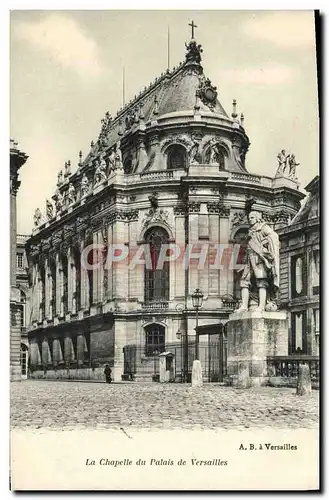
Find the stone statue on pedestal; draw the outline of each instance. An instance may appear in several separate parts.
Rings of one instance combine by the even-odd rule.
[[[247,242],[246,257],[246,262],[242,269],[242,274],[240,280],[241,294],[242,302],[240,307],[236,312],[247,311],[255,303],[255,310],[260,311],[277,311],[277,293],[279,286],[279,239],[276,232],[263,222],[261,213],[256,211],[251,211],[248,216],[248,220],[250,225]]]

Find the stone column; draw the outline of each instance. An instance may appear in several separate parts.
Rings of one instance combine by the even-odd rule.
[[[113,271],[109,255],[107,255],[106,266],[106,268],[104,272],[106,277],[106,285],[105,296],[108,300],[113,298]],[[114,227],[110,226],[108,228],[108,251],[112,253],[112,248],[113,240],[112,238],[113,228]]]
[[[227,259],[223,259],[223,269],[220,269],[219,273],[220,295],[221,296],[227,295],[229,292],[229,288],[228,283],[230,272],[232,275],[233,271],[228,269],[229,265]],[[219,239],[220,245],[225,245],[228,249],[229,233],[229,218],[227,217],[220,216]],[[232,282],[233,284],[233,277]]]
[[[128,260],[126,257],[124,260],[116,262],[112,265],[112,270],[114,278],[113,283],[113,299],[123,299],[127,298],[128,294]],[[113,244],[123,244],[126,242],[125,233],[125,222],[121,220],[115,220],[113,227]]]
[[[208,256],[209,248],[209,216],[207,212],[207,208],[205,204],[201,204],[201,212],[199,216],[198,223],[198,234],[199,246],[200,258],[199,262],[201,267],[198,271],[198,285],[205,297],[209,295],[209,260]],[[204,261],[203,255],[207,258]]]
[[[114,336],[114,365],[112,369],[112,377],[114,382],[118,382],[122,380],[122,375],[124,372],[124,357],[123,348],[126,344],[126,322],[121,320],[115,319]]]
[[[76,291],[77,290],[76,283],[76,274],[77,272],[75,264],[73,257],[73,251],[71,247],[71,284],[72,304],[72,308],[71,310],[73,314],[76,314],[77,312]]]
[[[83,264],[83,259],[81,259],[81,308],[85,309],[89,307],[89,283],[87,270],[85,268]],[[84,248],[84,244],[82,241],[81,246],[81,252],[82,254]]]
[[[136,265],[132,268],[128,270],[129,297],[131,299],[137,299],[143,302],[144,296],[144,269],[142,265]],[[129,236],[129,250],[131,254],[130,259],[134,257],[139,248],[137,245],[138,237],[138,221],[131,221],[128,226]],[[127,262],[128,268],[129,266],[129,262]]]
[[[185,276],[184,263],[185,241],[185,215],[183,211],[178,212],[180,213],[176,213],[175,222],[175,240],[176,244],[180,249],[180,256],[174,261],[174,265],[171,266],[172,271],[173,269],[175,288],[175,296],[183,298],[185,295]]]
[[[216,254],[220,252],[220,248],[215,246],[219,244],[219,218],[217,214],[209,214],[209,234],[210,232],[209,241],[210,244],[209,249],[209,255],[211,255],[211,261],[209,264],[209,295],[219,295],[219,271],[218,267],[220,266],[220,258],[218,258],[218,263],[213,269],[211,265],[215,264],[216,258]]]
[[[200,250],[198,247],[198,221],[199,215],[195,213],[189,213],[189,244],[192,245],[193,243],[192,251],[189,253],[194,253],[199,254]],[[195,259],[190,259],[188,263],[189,269],[189,295],[193,293],[198,286],[198,268],[199,262],[197,258]]]
[[[93,292],[92,290],[93,298],[93,302],[95,305],[98,301],[99,297],[99,268],[95,268],[97,269],[92,270],[93,276]],[[94,251],[93,249],[94,260],[98,259],[98,250],[97,246],[99,241],[99,234],[100,233],[96,232],[93,235],[93,241]]]
[[[72,249],[70,246],[67,251],[67,262],[68,266],[67,273],[68,285],[67,289],[68,313],[72,312],[73,306],[73,262]]]
[[[50,304],[51,296],[50,279],[49,275],[50,271],[49,266],[49,261],[48,256],[45,260],[45,319],[49,319],[50,315]]]
[[[63,278],[60,257],[58,253],[56,253],[56,315],[61,317],[62,315],[63,317],[63,305],[62,301],[63,289]]]

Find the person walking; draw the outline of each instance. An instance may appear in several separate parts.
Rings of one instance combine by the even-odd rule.
[[[112,381],[111,375],[112,371],[109,365],[107,363],[104,370],[104,371],[106,382],[107,383],[111,383]]]

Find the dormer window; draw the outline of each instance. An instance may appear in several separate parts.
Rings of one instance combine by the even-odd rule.
[[[185,169],[186,167],[187,159],[186,155],[186,151],[184,147],[180,145],[173,145],[168,148],[167,153],[167,169],[171,170],[176,169]]]

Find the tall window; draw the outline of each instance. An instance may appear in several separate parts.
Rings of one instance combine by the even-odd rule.
[[[23,267],[23,255],[22,253],[18,253],[16,256],[16,260],[17,268],[22,269]]]
[[[306,295],[307,291],[307,275],[306,271],[307,271],[305,263],[305,255],[298,255],[291,258],[291,297],[294,298]]]
[[[170,169],[179,169],[186,168],[186,151],[184,147],[180,145],[173,145],[168,148],[167,153],[167,168]]]
[[[145,327],[145,356],[152,356],[160,353],[165,351],[165,329],[162,325],[156,324],[152,324]]]
[[[291,315],[291,350],[292,354],[307,354],[307,340],[306,317],[306,311],[301,311],[299,312],[293,312]]]
[[[152,265],[152,269],[145,268],[145,302],[160,301],[164,301],[169,300],[169,262],[164,262],[160,269],[157,269],[157,266],[162,244],[168,244],[169,237],[167,232],[163,229],[159,227],[154,227],[147,232],[145,236],[146,243],[149,247]]]
[[[312,289],[313,295],[319,295],[320,288],[319,287],[320,266],[320,254],[319,250],[314,250],[311,255],[312,261],[311,259],[312,273]]]
[[[25,314],[26,300],[26,296],[25,294],[21,289],[20,294],[20,303],[21,319],[20,317],[21,323],[21,327],[25,327],[26,323]]]

